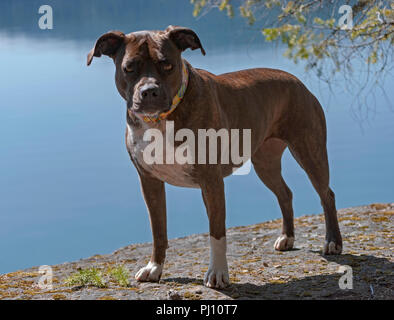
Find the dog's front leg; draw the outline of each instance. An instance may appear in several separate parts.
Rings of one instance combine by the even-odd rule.
[[[158,281],[161,277],[163,266],[165,259],[166,250],[168,247],[166,217],[165,187],[163,182],[154,178],[141,174],[140,175],[140,179],[142,191],[149,214],[153,238],[153,245],[151,258],[148,264],[136,273],[135,278],[139,281]]]
[[[224,182],[222,177],[204,182],[201,186],[203,199],[205,204],[209,220],[210,236],[210,261],[208,270],[204,278],[204,283],[207,287],[216,288],[223,288],[229,285],[229,278],[226,251],[225,206]]]

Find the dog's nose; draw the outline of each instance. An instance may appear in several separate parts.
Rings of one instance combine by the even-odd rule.
[[[148,83],[150,84],[144,84],[140,89],[140,93],[142,101],[143,100],[155,100],[158,96],[159,98],[159,87],[158,85],[153,83]]]

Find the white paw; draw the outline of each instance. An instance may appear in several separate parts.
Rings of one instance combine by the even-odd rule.
[[[274,246],[275,250],[282,251],[289,250],[293,248],[294,242],[294,237],[288,237],[287,235],[283,234],[281,236],[276,239]]]
[[[334,243],[336,242],[330,241],[331,242],[326,241],[324,246],[323,253],[325,255],[337,255],[341,253],[342,251],[342,246],[338,244]]]
[[[226,237],[223,237],[218,240],[211,236],[210,239],[211,252],[210,253],[210,262],[208,270],[204,278],[204,285],[211,288],[215,288],[222,289],[229,285],[229,277],[227,261],[226,256]]]
[[[151,282],[159,281],[160,278],[162,273],[163,266],[154,262],[149,262],[146,266],[142,268],[136,273],[135,278],[138,281],[153,281]]]
[[[228,271],[226,266],[222,269],[212,268],[209,268],[204,278],[204,285],[210,288],[213,288],[222,289],[226,287],[230,284]]]

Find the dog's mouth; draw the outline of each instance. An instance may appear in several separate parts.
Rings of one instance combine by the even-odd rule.
[[[160,112],[159,111],[153,112],[148,112],[136,111],[132,111],[136,117],[137,117],[142,120],[147,118],[152,120],[158,118],[160,114]]]
[[[171,106],[171,105],[167,103],[163,103],[159,105],[155,104],[142,104],[138,102],[130,102],[132,103],[127,103],[127,106],[129,110],[137,116],[140,117],[157,117],[162,113],[168,112],[170,110]]]

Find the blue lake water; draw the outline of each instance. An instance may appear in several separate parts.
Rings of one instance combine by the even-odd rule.
[[[149,222],[136,171],[130,161],[124,145],[125,115],[125,104],[118,94],[114,82],[114,66],[109,58],[95,59],[91,67],[86,68],[86,55],[100,34],[121,24],[128,25],[126,19],[108,19],[94,29],[95,23],[87,33],[85,25],[81,35],[76,28],[67,33],[54,29],[55,36],[40,30],[33,23],[19,27],[15,19],[0,23],[0,274],[35,265],[62,263],[99,253],[107,253],[131,243],[151,241]],[[184,57],[196,67],[219,73],[254,67],[281,68],[298,76],[319,99],[325,108],[328,131],[328,148],[331,171],[331,185],[336,195],[338,208],[360,205],[375,202],[392,202],[394,198],[394,114],[384,96],[376,95],[376,109],[362,125],[354,117],[350,107],[356,92],[347,92],[334,88],[332,92],[311,74],[306,74],[302,66],[298,66],[282,57],[280,50],[269,44],[264,44],[260,34],[244,26],[242,21],[229,19],[218,13],[207,14],[203,19],[195,20],[191,15],[191,5],[184,5],[185,16],[165,19],[158,10],[151,12],[148,22],[133,21],[125,32],[141,29],[164,28],[169,24],[192,26],[198,31],[208,54],[204,57],[198,52],[185,52]],[[227,213],[227,226],[245,225],[281,217],[279,207],[274,196],[260,181],[253,171],[248,175],[226,177]],[[171,238],[208,231],[208,222],[199,190],[167,186],[168,231]],[[295,216],[322,212],[318,198],[304,172],[286,150],[283,160],[283,175],[294,195]],[[384,83],[389,98],[393,98],[394,79],[390,78]],[[236,27],[236,33],[233,40],[223,42],[221,31],[226,39],[231,39],[228,30]],[[36,23],[38,6],[31,13],[22,11]],[[59,30],[69,30],[64,19],[59,26]],[[207,24],[215,25],[215,29],[206,29]]]

